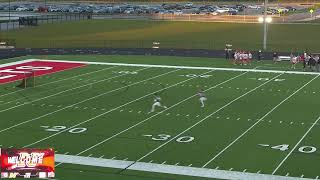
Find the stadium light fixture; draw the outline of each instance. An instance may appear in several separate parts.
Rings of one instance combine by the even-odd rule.
[[[267,23],[271,23],[272,22],[272,18],[270,17],[266,17],[266,21]]]
[[[271,23],[272,21],[272,17],[267,17],[265,18],[266,22],[267,23]],[[258,20],[258,22],[263,23],[264,22],[264,18],[263,17],[259,17]]]

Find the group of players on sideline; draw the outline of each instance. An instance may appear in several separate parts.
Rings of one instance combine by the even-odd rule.
[[[291,52],[290,57],[291,68],[294,69],[296,68],[296,64],[301,63],[304,71],[308,71],[306,70],[320,72],[320,58],[318,54],[313,54],[309,53],[305,52],[301,54],[295,55]],[[231,53],[229,52],[231,51],[226,51],[226,59],[232,59],[232,63],[235,65],[250,65],[253,59],[253,55],[250,51],[238,50],[237,50]],[[273,52],[272,59],[273,57],[273,62],[275,63],[281,60],[277,52]],[[262,52],[260,49],[257,53],[257,59],[259,62],[262,58]]]
[[[155,93],[154,96],[153,105],[152,103],[151,111],[148,113],[152,113],[155,112],[156,108],[156,107],[160,107],[166,109],[167,109],[167,106],[163,105],[162,104],[161,102],[162,100],[159,94],[157,93]],[[206,97],[203,89],[200,89],[197,93],[197,94],[199,98],[200,104],[202,108],[205,107],[205,102],[207,99]]]

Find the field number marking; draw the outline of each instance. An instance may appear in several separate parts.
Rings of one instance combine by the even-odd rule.
[[[67,127],[65,126],[40,126],[46,129],[44,130],[46,131],[53,132],[57,132],[67,129]],[[88,128],[77,127],[79,128],[73,128],[66,132],[68,132],[74,134],[82,133],[88,130],[86,129]]]
[[[172,136],[167,134],[159,134],[154,136],[152,135],[142,135],[146,137],[151,137],[152,140],[157,141],[165,141],[169,140]],[[176,140],[176,142],[183,143],[187,143],[192,142],[195,138],[191,136],[180,136],[182,137],[178,137]]]
[[[267,147],[271,147],[270,148],[282,151],[286,151],[289,150],[289,146],[290,146],[289,144],[285,144],[277,145],[273,146],[265,144],[259,144],[259,146]],[[317,151],[317,148],[312,146],[302,146],[298,148],[298,151],[302,153],[307,153],[305,154],[313,153]]]
[[[213,75],[202,75],[192,74],[189,74],[185,75],[179,75],[181,76],[191,78],[197,78],[195,77],[204,78],[208,78],[212,76]]]
[[[251,79],[261,81],[268,81],[271,79],[269,78],[248,78]],[[286,80],[284,79],[275,79],[272,81],[276,82],[280,82]]]
[[[134,71],[120,71],[116,72],[118,71],[113,71],[114,73],[123,74],[132,74],[132,75],[134,74],[138,74],[138,72]]]

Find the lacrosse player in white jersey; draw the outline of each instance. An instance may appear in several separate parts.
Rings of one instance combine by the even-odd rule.
[[[161,98],[156,92],[154,95],[154,102],[152,106],[151,111],[148,113],[151,113],[155,111],[156,106],[161,107],[165,109],[168,107],[161,105]]]
[[[204,103],[207,99],[204,93],[203,89],[200,89],[198,93],[200,104],[201,102],[201,107],[204,107],[206,105]]]

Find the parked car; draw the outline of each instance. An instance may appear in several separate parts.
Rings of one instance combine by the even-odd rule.
[[[248,5],[247,7],[251,9],[261,9],[261,7],[257,5]]]
[[[228,13],[230,9],[228,8],[218,8],[216,11],[216,12],[221,13]]]
[[[286,8],[290,11],[296,11],[297,9],[293,7],[289,6],[284,7]]]

